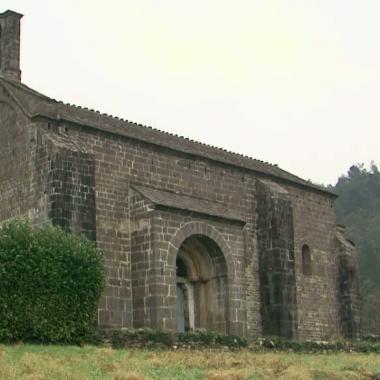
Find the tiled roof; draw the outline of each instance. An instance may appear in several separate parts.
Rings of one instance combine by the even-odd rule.
[[[154,204],[177,209],[189,211],[221,218],[245,223],[244,219],[238,214],[221,203],[186,195],[176,193],[168,191],[158,190],[153,188],[142,186],[131,186],[137,191]]]
[[[20,82],[7,79],[0,77],[0,81],[30,118],[41,117],[71,122],[115,134],[142,141],[170,149],[231,165],[259,173],[265,176],[273,177],[333,195],[334,194],[324,189],[286,171],[272,164],[206,144],[129,121],[93,110],[57,101],[31,89]]]

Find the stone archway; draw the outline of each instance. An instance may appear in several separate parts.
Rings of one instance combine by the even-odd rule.
[[[196,229],[185,226],[177,235],[178,240],[173,242],[177,247],[172,244],[170,260],[176,267],[176,277],[177,299],[175,312],[177,331],[191,330],[195,328],[203,328],[228,334],[229,319],[229,280],[231,276],[233,262],[229,254],[229,248],[222,237],[211,227],[205,224],[196,224]],[[212,232],[212,237],[205,234]],[[183,233],[186,227],[187,234]],[[221,249],[221,244],[226,250]]]

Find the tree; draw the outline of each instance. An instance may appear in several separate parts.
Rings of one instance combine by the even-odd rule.
[[[363,329],[364,333],[373,333],[380,334],[380,323],[378,317],[378,310],[380,310],[380,173],[375,163],[372,162],[369,170],[365,169],[364,164],[359,164],[351,166],[346,175],[342,175],[332,189],[339,195],[336,203],[339,222],[346,225],[348,238],[355,242],[358,250],[359,276],[361,286],[362,298]]]

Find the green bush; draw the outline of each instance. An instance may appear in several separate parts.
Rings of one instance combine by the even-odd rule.
[[[242,348],[247,347],[248,343],[246,339],[240,337],[229,335],[224,335],[208,330],[200,329],[193,332],[179,333],[177,339],[180,344],[187,344],[191,346],[195,345],[201,347],[226,347],[230,349],[238,349]]]
[[[200,329],[183,333],[177,332],[166,332],[147,328],[131,329],[127,328],[117,329],[109,329],[97,328],[94,333],[87,341],[87,343],[98,345],[110,345],[115,348],[173,349],[200,350],[221,350],[235,350],[246,349],[255,352],[266,352],[270,351],[279,352],[294,352],[304,354],[308,353],[313,354],[317,353],[322,354],[342,352],[349,353],[373,353],[380,354],[380,342],[374,341],[355,340],[317,341],[305,341],[291,340],[279,337],[273,337],[253,338],[249,340],[240,337],[224,335],[211,331]]]
[[[345,352],[352,353],[350,352],[363,353],[380,353],[380,342],[359,340],[353,341],[346,340],[328,341],[302,341],[288,340],[283,338],[275,337],[270,338],[266,337],[252,343],[251,348],[254,350],[261,350],[259,349],[278,351],[287,351],[303,353],[316,353],[339,352]]]
[[[190,331],[184,333],[155,330],[148,328],[143,328],[133,329],[128,328],[116,329],[108,329],[98,328],[87,342],[92,344],[101,345],[105,344],[110,345],[115,348],[148,348],[192,349],[225,349],[234,350],[244,348],[248,346],[247,340],[239,337],[222,335],[213,331],[201,330]]]
[[[37,229],[33,228],[29,222],[24,220],[14,220],[3,225],[0,230],[0,341],[16,341],[65,342],[69,343],[78,342],[91,333],[94,326],[97,309],[97,304],[104,286],[104,268],[102,255],[95,247],[93,243],[75,235],[69,234],[58,228],[50,226]]]
[[[109,330],[110,342],[114,348],[124,348],[128,347],[141,348],[157,348],[170,347],[174,344],[175,340],[174,334],[170,332],[166,332],[158,330],[153,330],[148,328],[132,329],[126,329],[125,328],[121,329]]]

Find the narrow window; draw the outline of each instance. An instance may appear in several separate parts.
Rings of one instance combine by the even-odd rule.
[[[312,274],[311,265],[311,256],[310,249],[307,244],[302,247],[302,271],[304,275],[310,275]]]

